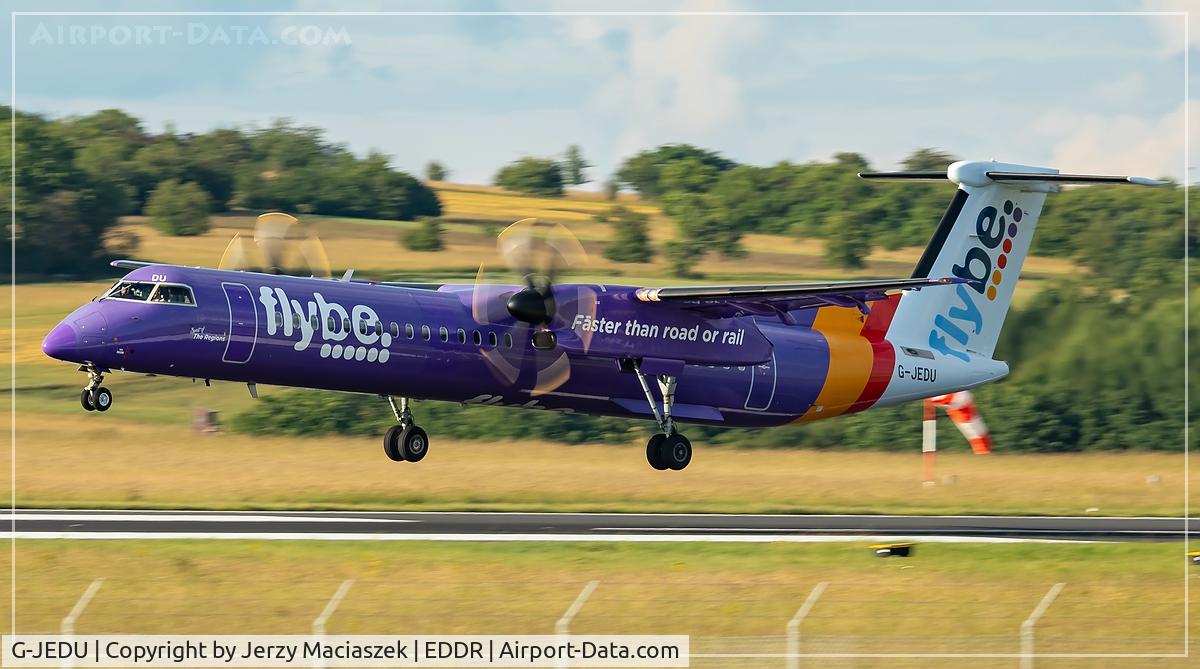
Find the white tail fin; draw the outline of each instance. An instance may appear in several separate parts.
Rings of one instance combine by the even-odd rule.
[[[864,173],[863,178],[923,179],[948,178],[960,186],[913,273],[913,277],[960,277],[972,281],[949,289],[908,292],[902,296],[887,336],[894,341],[930,348],[935,352],[969,361],[975,355],[991,358],[1047,194],[1057,190],[1057,183],[1130,183],[1150,186],[1165,183],[1142,177],[1078,175],[1059,174],[1056,169],[978,161],[962,161],[951,164],[945,175],[932,172],[900,173]]]

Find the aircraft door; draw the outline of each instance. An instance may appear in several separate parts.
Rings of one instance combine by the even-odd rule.
[[[774,398],[776,387],[776,369],[774,352],[772,352],[771,358],[767,361],[750,367],[750,381],[748,393],[744,408],[751,410],[765,410],[769,408]]]
[[[226,345],[222,360],[229,363],[243,364],[249,361],[256,344],[257,330],[257,315],[252,294],[244,284],[222,282],[222,287],[227,301],[229,313],[229,326]]]

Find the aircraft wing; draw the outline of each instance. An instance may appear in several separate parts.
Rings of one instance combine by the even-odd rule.
[[[866,311],[866,302],[882,299],[893,292],[966,283],[970,280],[956,277],[938,278],[913,278],[846,281],[819,283],[710,286],[688,286],[638,289],[635,293],[636,299],[643,302],[671,302],[680,307],[703,311],[715,316],[733,316],[739,312],[762,315],[778,315],[788,323],[787,312],[824,306],[857,307]]]

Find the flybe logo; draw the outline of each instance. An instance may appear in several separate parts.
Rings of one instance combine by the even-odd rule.
[[[983,299],[995,301],[1013,246],[1013,240],[1019,232],[1018,224],[1026,214],[1010,200],[1006,200],[1001,210],[989,205],[981,210],[977,218],[974,237],[978,243],[969,248],[961,261],[952,266],[950,273],[971,283],[955,285],[956,297],[945,312],[935,315],[929,335],[929,344],[935,351],[970,362],[970,356],[960,348],[967,348],[972,336],[980,334],[985,326],[985,314],[980,308]]]
[[[267,311],[266,328],[268,337],[280,333],[285,337],[300,337],[292,346],[297,351],[307,350],[313,343],[314,336],[318,335],[323,342],[320,348],[320,357],[385,363],[390,357],[391,334],[378,330],[379,316],[372,308],[364,305],[355,305],[349,310],[335,302],[327,301],[320,292],[313,292],[313,299],[302,305],[300,301],[289,298],[283,289],[263,286],[259,290],[259,301]],[[354,338],[346,342],[352,333]]]

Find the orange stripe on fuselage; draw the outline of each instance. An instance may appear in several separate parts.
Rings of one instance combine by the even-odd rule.
[[[811,329],[823,335],[827,342],[829,353],[828,372],[821,390],[812,407],[796,421],[803,422],[840,415],[846,411],[860,396],[872,369],[873,359],[871,343],[859,334],[864,325],[864,317],[858,309],[843,307],[820,307]]]
[[[829,366],[824,384],[814,404],[797,422],[805,422],[863,410],[870,407],[880,397],[890,381],[895,360],[893,347],[884,337],[890,325],[899,301],[899,294],[870,303],[871,312],[869,317],[864,317],[857,308],[821,307],[812,327],[825,337],[829,350]]]

